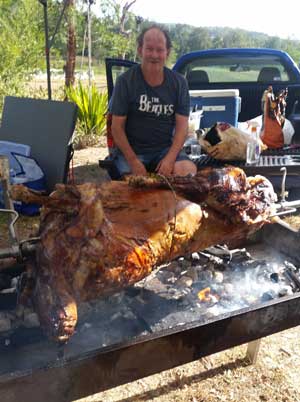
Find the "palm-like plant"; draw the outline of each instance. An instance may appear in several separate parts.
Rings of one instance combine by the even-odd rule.
[[[77,104],[78,108],[78,127],[77,134],[75,137],[75,144],[78,143],[82,145],[85,143],[90,143],[100,136],[104,134],[106,126],[106,117],[108,98],[107,92],[99,92],[94,83],[90,88],[86,87],[79,81],[78,87],[72,86],[66,87],[66,94],[69,100]]]

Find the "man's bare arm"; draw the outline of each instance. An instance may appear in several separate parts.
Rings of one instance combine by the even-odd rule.
[[[171,155],[175,154],[175,159],[182,148],[186,139],[188,131],[188,116],[187,116],[176,114],[175,116],[176,120],[175,131],[172,145],[169,151]]]
[[[147,173],[146,169],[142,162],[137,158],[137,156],[132,148],[129,143],[125,131],[125,127],[127,116],[122,116],[112,115],[112,135],[115,143],[120,150],[123,154],[129,165],[133,174],[140,175],[146,175]]]
[[[189,117],[177,114],[175,116],[176,120],[175,131],[172,144],[169,151],[165,157],[161,161],[157,167],[157,172],[165,175],[172,174],[174,167],[175,162],[178,154],[181,150],[185,141],[188,131],[188,118]]]

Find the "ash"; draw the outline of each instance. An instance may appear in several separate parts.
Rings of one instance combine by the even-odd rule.
[[[174,261],[135,286],[135,291],[138,292],[131,304],[133,310],[146,321],[153,332],[180,325],[184,325],[193,321],[204,323],[223,316],[234,311],[261,304],[280,297],[293,295],[299,288],[287,272],[291,269],[298,274],[298,269],[277,255],[274,260],[256,259],[245,249],[230,250],[226,247],[217,246],[209,248],[203,252],[195,253],[188,257],[182,257]]]
[[[169,330],[194,323],[200,325],[215,320],[222,319],[225,315],[241,309],[259,305],[284,296],[291,296],[300,289],[299,283],[295,279],[299,278],[299,269],[289,262],[285,261],[281,254],[275,255],[262,246],[258,245],[254,248],[229,250],[226,246],[216,246],[188,256],[179,258],[155,270],[145,279],[125,290],[108,297],[78,305],[79,321],[75,335],[64,349],[64,356],[70,356],[78,352],[78,345],[86,350],[105,347],[131,340],[138,336]],[[32,307],[4,308],[0,307],[0,347],[22,345],[39,340],[47,341],[40,330],[38,318]],[[7,295],[11,297],[17,290],[20,278],[16,277],[7,281],[0,292],[0,296]]]

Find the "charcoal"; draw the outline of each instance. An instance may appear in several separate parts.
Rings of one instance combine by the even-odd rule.
[[[223,273],[219,271],[215,271],[213,276],[216,283],[222,283],[224,281],[224,277]]]
[[[197,252],[193,252],[195,253],[192,253],[191,257],[192,261],[197,261],[197,263],[200,259],[200,257],[198,253]]]
[[[2,294],[0,291],[0,311],[3,310],[11,310],[16,308],[17,302],[17,296],[16,292],[7,294]]]
[[[212,281],[213,277],[213,272],[209,270],[205,270],[200,272],[199,271],[198,277],[200,281],[203,281],[207,283],[208,282]]]
[[[178,262],[176,261],[172,261],[165,269],[165,270],[170,271],[174,273],[180,273],[182,269],[181,268]]]
[[[180,306],[182,308],[186,308],[192,305],[191,304],[191,303],[189,299],[184,297],[179,299],[178,300],[178,306]]]
[[[1,313],[0,314],[0,332],[6,332],[10,330],[11,328],[11,320],[5,314]]]
[[[211,272],[213,273],[215,269],[216,265],[214,262],[210,261],[206,266],[206,270]],[[218,265],[218,269],[220,269],[220,265]]]
[[[285,286],[281,288],[278,294],[280,298],[281,297],[293,295],[293,291],[291,286]]]
[[[16,277],[12,278],[11,282],[11,286],[16,289],[17,289],[19,280],[19,277]]]
[[[231,261],[236,264],[250,260],[252,260],[252,258],[249,252],[244,248],[242,249],[238,249],[232,250],[230,251],[231,255]]]
[[[0,290],[6,289],[11,287],[11,277],[8,275],[4,274],[0,274]]]
[[[176,285],[177,285],[181,287],[191,287],[193,283],[193,279],[191,277],[187,276],[183,276],[177,280]]]
[[[114,305],[117,304],[121,304],[124,296],[124,292],[122,291],[123,292],[116,293],[112,295],[108,298],[109,302]]]
[[[187,270],[186,275],[192,279],[193,281],[194,282],[198,280],[198,272],[196,268],[194,267],[192,267]]]
[[[210,302],[213,304],[215,304],[219,302],[219,300],[216,296],[212,295],[210,295]]]
[[[157,275],[162,282],[165,283],[174,283],[175,279],[176,281],[175,274],[175,273],[171,271],[166,270],[162,270],[158,272]]]
[[[267,292],[266,292],[262,295],[261,300],[263,302],[265,302],[275,299],[277,296],[276,292],[272,290],[271,290]]]
[[[12,278],[18,276],[20,276],[25,270],[25,264],[15,263],[14,259],[11,259],[8,263],[7,261],[8,266],[4,268],[1,268],[1,275],[6,275]]]
[[[217,256],[206,251],[207,252],[200,252],[199,255],[206,258],[207,260],[208,261],[216,265],[216,266],[225,264],[224,263],[224,260],[218,256]]]
[[[258,301],[257,297],[253,294],[247,294],[243,296],[243,300],[245,301],[246,305],[251,305],[257,302]]]
[[[229,294],[230,296],[233,293],[234,289],[234,287],[232,283],[224,283],[224,289],[225,293]]]
[[[275,272],[270,275],[270,280],[271,278],[272,282],[277,283],[279,282],[279,274]]]
[[[181,269],[186,269],[190,266],[190,262],[186,259],[184,257],[180,257],[178,260],[178,263]]]
[[[141,293],[141,289],[136,287],[135,287],[131,286],[133,287],[128,287],[125,291],[126,295],[130,297],[136,297]]]
[[[208,318],[212,318],[216,317],[220,315],[220,310],[217,305],[215,305],[207,309],[207,316]]]
[[[217,283],[212,283],[208,286],[211,288],[212,293],[221,294],[223,290],[223,286]]]
[[[172,327],[180,320],[185,322],[196,320],[204,323],[217,316],[262,302],[268,302],[279,297],[291,295],[296,291],[296,286],[288,271],[298,276],[298,268],[292,264],[285,262],[272,263],[261,259],[253,260],[251,256],[245,249],[238,250],[228,250],[216,247],[202,252],[193,253],[186,257],[181,257],[163,266],[161,270],[157,270],[145,280],[141,281],[121,292],[109,297],[80,304],[78,309],[80,325],[79,332],[94,332],[97,326],[92,315],[96,314],[109,333],[113,327],[117,332],[118,325],[124,325],[126,336],[133,336],[139,334]],[[34,311],[19,305],[18,310],[13,315],[9,315],[6,310],[0,321],[0,327],[6,330],[31,329],[35,330],[39,324]],[[210,287],[210,299],[206,301],[200,301],[197,295],[200,290]],[[103,345],[111,343],[106,333],[98,341]],[[10,278],[10,288],[15,287],[21,277]],[[120,339],[121,335],[118,331],[112,338],[116,341]],[[228,254],[233,255],[230,261]],[[0,296],[10,296],[1,293]],[[23,274],[23,280],[27,278]]]
[[[38,315],[36,313],[32,312],[33,313],[26,314],[24,318],[24,326],[28,328],[32,328],[37,327],[41,324],[39,322]]]
[[[86,322],[80,327],[79,332],[85,332],[85,331],[90,329],[92,326],[92,324],[87,322]]]
[[[111,320],[112,321],[113,321],[122,317],[122,313],[120,311],[116,312],[116,313],[112,315]]]
[[[265,260],[253,260],[251,259],[243,263],[244,267],[248,269],[249,268],[257,268],[263,266],[264,268],[267,264],[267,261]]]
[[[297,271],[297,269],[295,265],[288,261],[285,261],[284,264],[286,267],[295,272]]]
[[[80,318],[83,317],[90,312],[92,307],[90,303],[86,302],[83,302],[79,304],[78,309],[78,315]]]

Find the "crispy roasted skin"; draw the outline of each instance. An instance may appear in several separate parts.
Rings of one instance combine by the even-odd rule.
[[[193,177],[135,177],[126,182],[108,182],[98,185],[89,183],[77,186],[61,185],[48,197],[41,197],[34,193],[31,199],[42,204],[40,231],[41,241],[36,252],[36,265],[37,275],[34,299],[41,323],[50,337],[62,342],[67,341],[73,333],[77,322],[77,303],[106,295],[133,284],[150,274],[154,267],[182,255],[196,251],[221,242],[225,243],[234,240],[242,240],[262,226],[273,212],[275,197],[271,184],[263,177],[247,178],[242,170],[228,167],[223,169],[205,169]],[[12,189],[14,198],[31,200],[30,190],[20,187]]]

